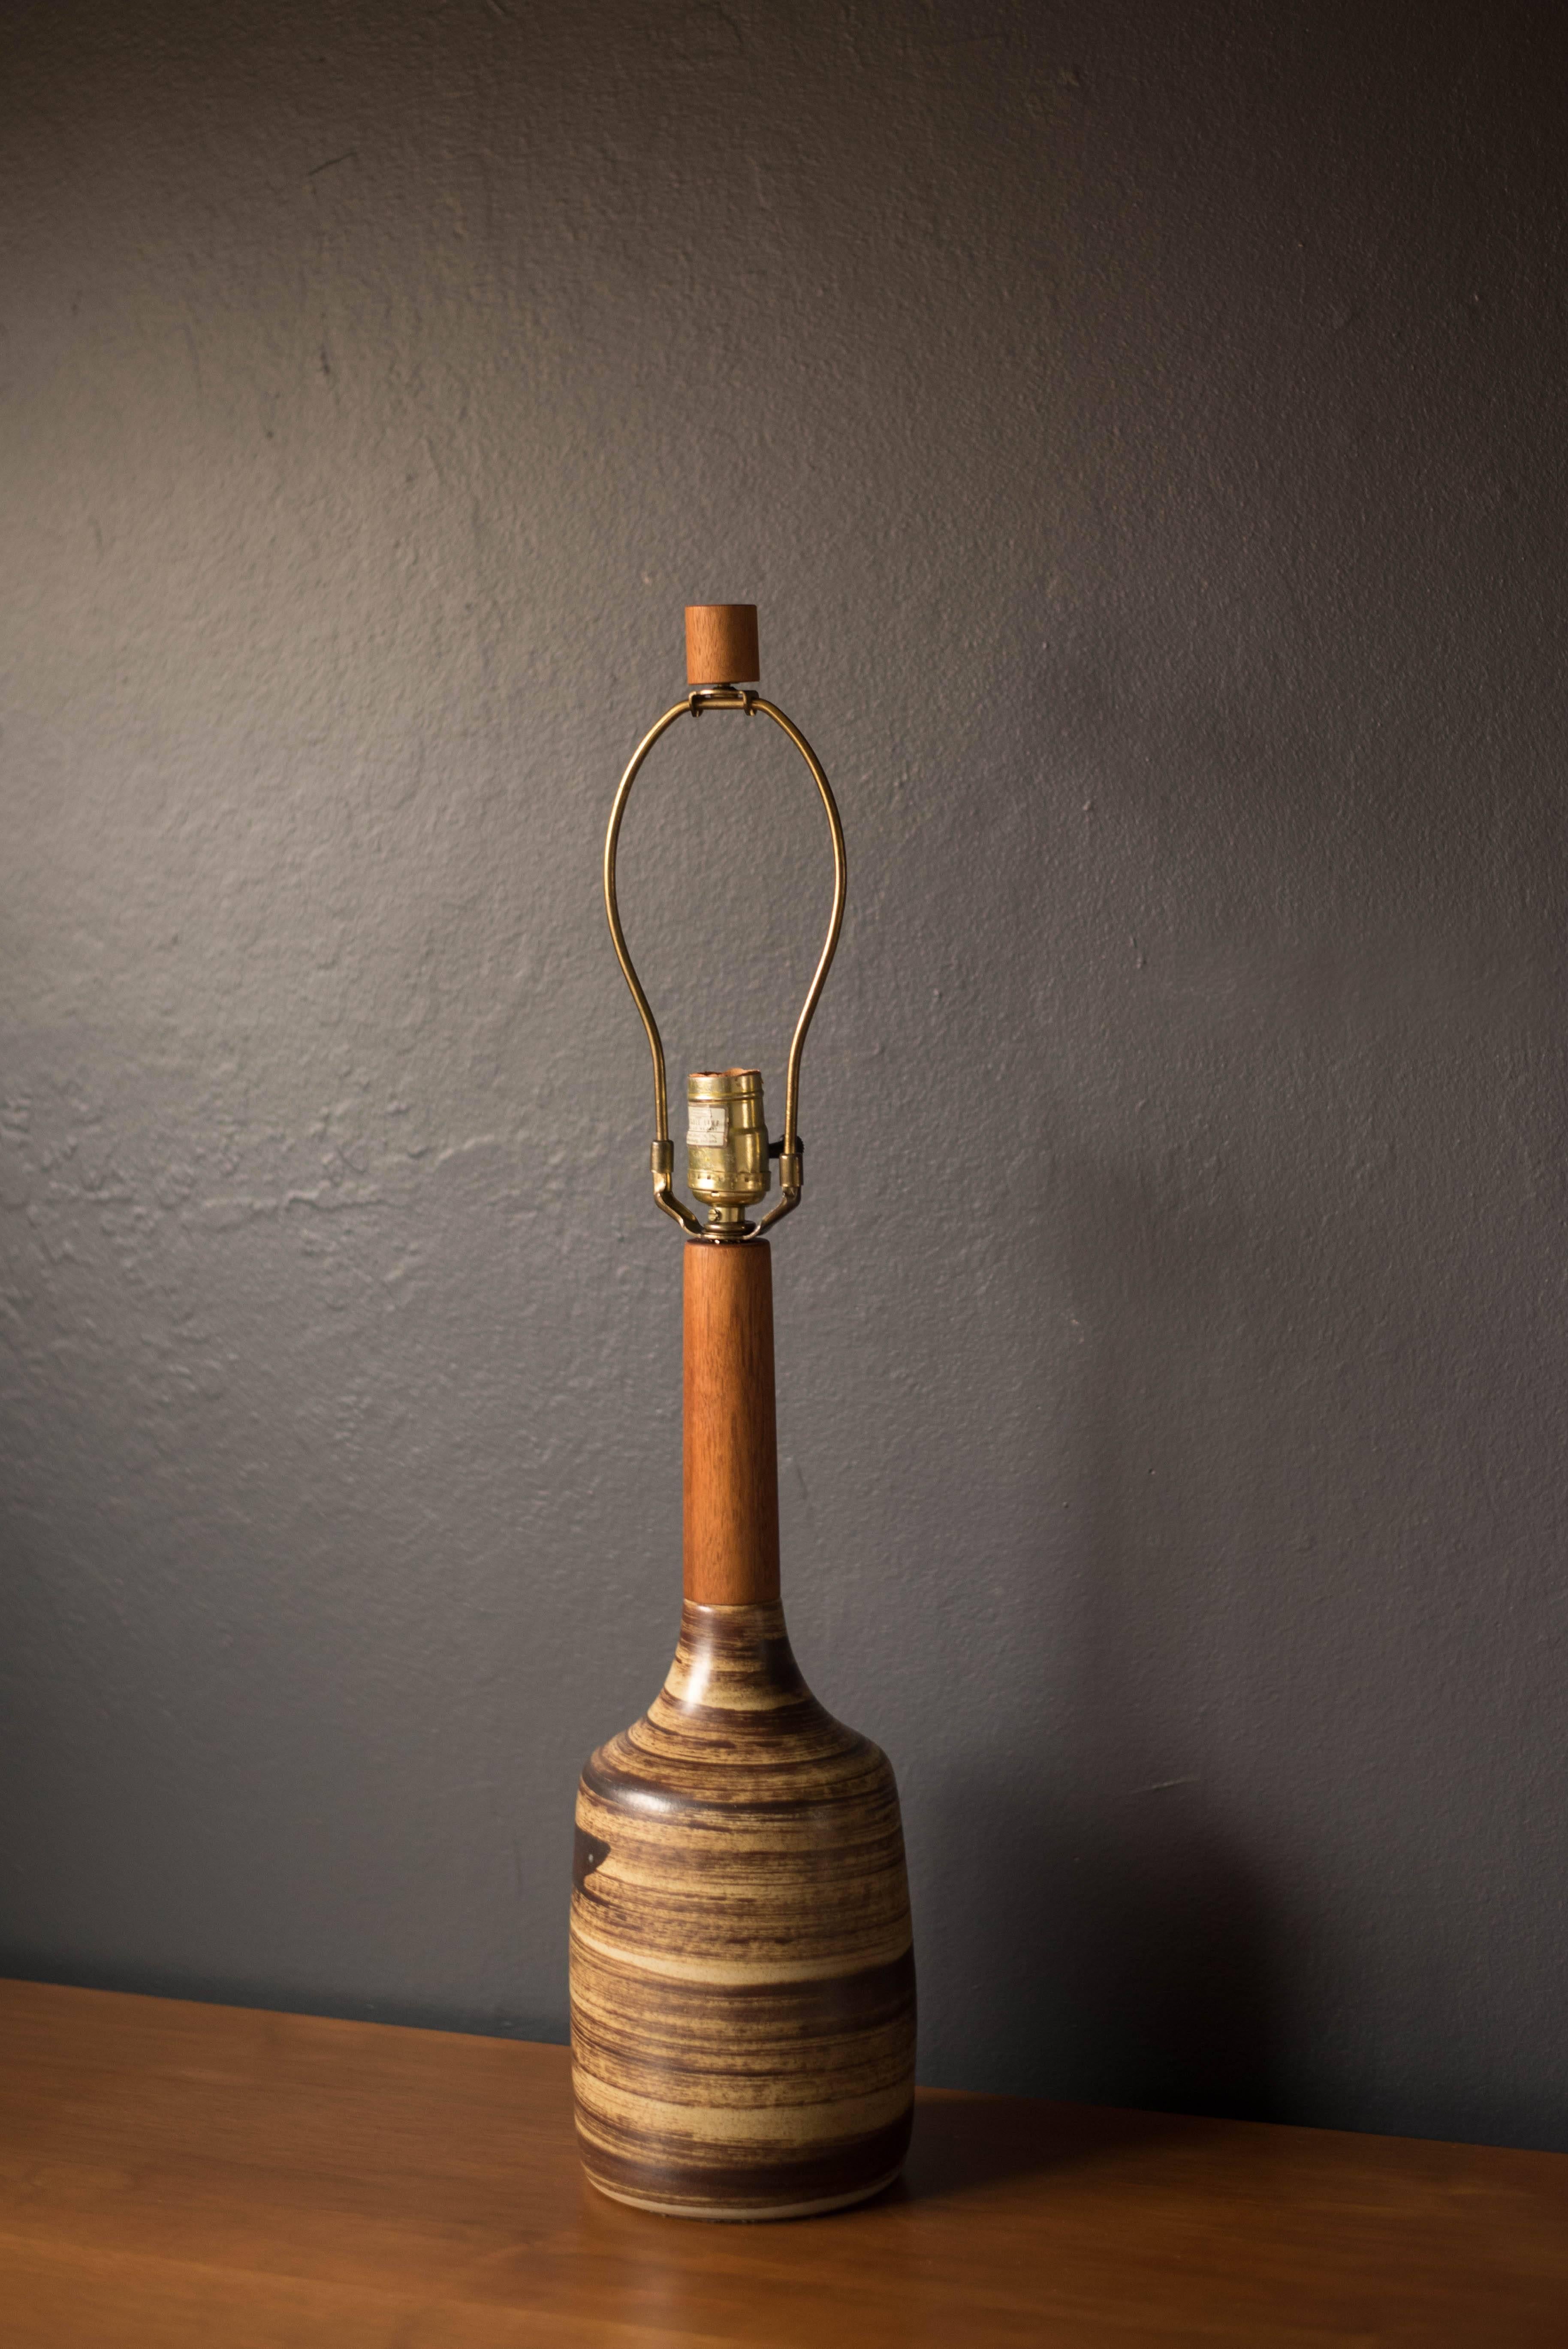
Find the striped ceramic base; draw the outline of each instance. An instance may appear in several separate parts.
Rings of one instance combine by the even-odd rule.
[[[893,1774],[878,1747],[831,1719],[804,1686],[778,1607],[686,1604],[676,1662],[647,1716],[592,1756],[580,1785],[571,1947],[573,2074],[582,2156],[592,2181],[614,2198],[672,2214],[730,2220],[793,2217],[864,2199],[896,2176],[909,2139],[913,2085],[914,1982],[902,1831]]]

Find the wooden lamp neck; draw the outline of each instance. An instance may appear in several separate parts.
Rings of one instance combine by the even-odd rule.
[[[684,1588],[686,1600],[707,1606],[776,1604],[780,1595],[776,1419],[770,1250],[766,1240],[727,1244],[688,1243],[684,1254]]]

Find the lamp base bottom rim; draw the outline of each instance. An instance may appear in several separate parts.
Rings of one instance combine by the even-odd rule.
[[[584,2168],[584,2174],[596,2191],[620,2203],[658,2215],[720,2223],[758,2223],[791,2220],[830,2213],[872,2199],[894,2182],[903,2168],[902,2163],[875,2179],[847,2191],[822,2198],[764,2206],[706,2206],[691,2201],[673,2202],[610,2187]]]

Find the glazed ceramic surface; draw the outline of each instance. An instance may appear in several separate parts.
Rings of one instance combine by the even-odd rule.
[[[801,2215],[863,2199],[896,2176],[908,2143],[913,2106],[915,2007],[909,1903],[898,1798],[892,1768],[877,1745],[835,1721],[806,1688],[777,1604],[703,1605],[686,1601],[675,1663],[647,1715],[592,1755],[579,1786],[571,1943],[573,2054],[579,2135],[587,2174],[606,2193],[648,2209],[696,2217],[745,2220]]]

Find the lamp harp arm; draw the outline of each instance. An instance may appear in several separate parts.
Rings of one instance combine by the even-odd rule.
[[[838,945],[847,890],[847,862],[841,823],[828,777],[805,737],[784,712],[752,690],[728,687],[695,690],[665,712],[639,741],[622,777],[611,812],[604,846],[603,882],[606,909],[615,953],[646,1032],[654,1066],[655,1130],[650,1158],[655,1203],[693,1237],[714,1237],[673,1192],[674,1146],[669,1129],[666,1065],[659,1027],[627,947],[616,895],[616,862],[620,831],[632,788],[646,758],[659,740],[681,718],[721,709],[764,715],[779,726],[802,757],[818,789],[829,823],[834,865],[833,899],[826,937],[793,1031],[788,1056],[783,1133],[779,1150],[780,1198],[756,1226],[727,1234],[728,1238],[758,1237],[799,1205],[803,1183],[803,1151],[799,1133],[799,1071],[805,1040]]]

